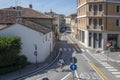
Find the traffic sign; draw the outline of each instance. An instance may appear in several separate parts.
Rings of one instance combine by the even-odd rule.
[[[74,71],[75,70],[77,69],[77,65],[76,64],[72,64],[71,66],[70,64],[70,69]]]
[[[71,63],[77,63],[77,61],[76,57],[71,57],[70,60]]]

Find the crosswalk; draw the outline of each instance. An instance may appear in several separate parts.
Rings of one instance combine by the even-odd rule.
[[[81,52],[81,49],[80,48],[76,48],[70,47],[72,48],[59,48],[60,51],[68,52],[69,50],[69,52],[74,51]]]
[[[81,72],[79,75],[80,79],[91,80],[102,80],[97,73],[93,73]]]
[[[116,76],[114,77],[120,78],[120,72],[118,70],[108,63],[107,64],[107,60],[112,61],[115,61],[113,59],[109,58],[108,59],[106,58],[108,57],[103,54],[93,54],[88,50],[86,50],[88,53],[90,55],[95,59],[103,66],[110,72],[112,72],[110,73]]]

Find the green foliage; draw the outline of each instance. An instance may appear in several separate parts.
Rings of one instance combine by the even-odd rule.
[[[25,56],[23,57],[24,56],[20,56],[21,46],[21,41],[20,43],[21,39],[22,38],[15,36],[17,37],[4,37],[0,36],[0,73],[3,73],[13,71],[15,70],[19,68],[17,68],[15,69],[15,66],[19,66],[18,65],[22,67],[24,65],[25,66],[27,62],[27,60]],[[14,69],[11,68],[14,67]]]

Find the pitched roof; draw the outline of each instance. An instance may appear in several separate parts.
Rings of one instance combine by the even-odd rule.
[[[24,20],[22,23],[22,25],[26,26],[27,27],[40,32],[44,34],[49,33],[47,32],[51,32],[51,29],[45,27],[41,25],[31,21]]]
[[[0,23],[15,23],[16,21],[16,13],[17,15],[16,11],[6,10],[0,10]]]
[[[21,25],[25,25],[24,26],[34,30],[40,32],[44,34],[51,32],[52,30],[43,26],[31,21],[24,20],[24,22],[23,20]],[[10,27],[10,25],[4,24],[0,24],[0,30],[2,30],[6,28]],[[11,25],[13,25],[12,23]]]
[[[50,16],[37,11],[30,8],[25,8],[18,6],[19,7],[15,7],[5,8],[0,10],[0,23],[15,23],[18,17],[19,18],[29,18],[42,19],[52,19],[52,17]]]
[[[33,18],[46,18],[51,19],[52,17],[44,14],[35,10],[34,10],[31,8],[24,8],[20,6],[15,7],[5,8],[2,10],[20,10],[22,15],[22,17]]]

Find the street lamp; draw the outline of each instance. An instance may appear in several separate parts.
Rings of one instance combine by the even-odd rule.
[[[36,68],[38,68],[37,56],[38,55],[37,52],[37,45],[35,43],[34,47],[35,49],[34,54],[36,58],[35,57],[36,61]]]

